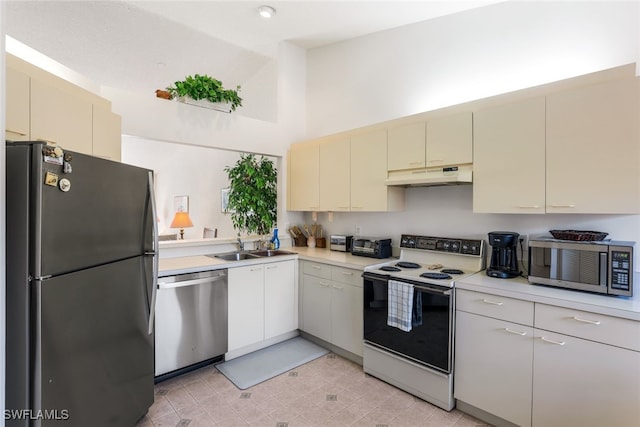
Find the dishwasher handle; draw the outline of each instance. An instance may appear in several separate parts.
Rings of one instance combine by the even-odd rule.
[[[165,278],[161,278],[158,282],[158,290],[167,289],[190,286],[206,283],[212,283],[217,281],[226,279],[226,270],[216,274],[212,274],[205,277],[201,277],[190,279],[180,280],[180,276],[173,276],[166,278],[171,280],[162,280]]]

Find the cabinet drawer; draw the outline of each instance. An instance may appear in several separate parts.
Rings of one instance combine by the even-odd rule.
[[[362,272],[353,269],[338,267],[332,267],[331,274],[332,281],[348,284],[355,286],[362,287],[362,278],[361,276]]]
[[[594,313],[543,304],[536,304],[535,313],[535,328],[543,329],[585,339],[630,349],[640,352],[640,322]]]
[[[506,297],[472,291],[462,290],[457,289],[456,292],[456,309],[482,315],[525,325],[533,326],[534,303]]]
[[[303,273],[317,277],[326,279],[331,280],[331,266],[326,264],[319,263],[307,261],[304,261],[303,268]]]

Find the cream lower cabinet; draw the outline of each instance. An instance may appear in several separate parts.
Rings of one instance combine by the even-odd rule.
[[[30,77],[26,74],[7,66],[6,81],[6,90],[5,139],[10,140],[20,141],[30,139]]]
[[[546,212],[551,213],[578,213],[631,214],[640,213],[640,79],[632,77],[551,94],[546,97]]]
[[[456,314],[454,391],[456,398],[517,425],[524,427],[531,425],[532,375],[533,349],[533,303],[464,290],[456,290],[457,307]]]
[[[545,97],[540,97],[484,109],[474,113],[473,130],[474,134],[473,155],[473,211],[477,213],[545,213]]]
[[[595,427],[608,426],[625,427],[636,425],[640,417],[640,322],[603,315],[465,290],[457,289],[455,368],[455,398],[516,425],[539,427],[564,427],[568,426]],[[532,328],[523,320],[536,318]],[[506,321],[502,318],[509,318],[515,322]]]
[[[361,271],[308,261],[302,261],[303,276],[302,297],[302,329],[306,332],[339,347],[359,356],[363,355],[363,324]]]
[[[274,337],[297,329],[297,314],[295,272],[295,260],[284,261],[230,268],[228,272],[228,350],[233,351]]]

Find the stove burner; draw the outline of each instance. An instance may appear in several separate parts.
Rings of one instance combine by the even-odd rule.
[[[380,267],[380,270],[394,272],[401,271],[401,269],[397,267],[391,266],[384,266]]]
[[[449,279],[453,278],[448,274],[440,273],[434,273],[427,272],[420,274],[420,276],[425,278],[432,279],[441,280],[445,279]]]
[[[441,271],[442,273],[451,274],[461,274],[465,273],[461,270],[457,269],[450,268],[452,269],[442,269]]]
[[[421,267],[419,264],[411,262],[401,261],[397,263],[396,262],[396,266],[403,268],[416,269]]]

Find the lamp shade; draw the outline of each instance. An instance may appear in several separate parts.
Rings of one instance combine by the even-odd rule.
[[[170,226],[172,228],[184,228],[193,227],[193,224],[187,212],[176,212],[176,213]]]

